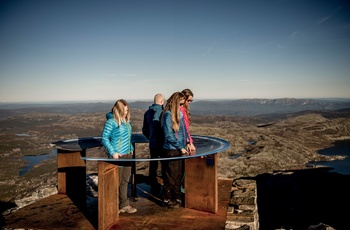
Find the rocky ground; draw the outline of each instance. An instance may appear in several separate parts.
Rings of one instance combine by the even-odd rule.
[[[229,149],[219,154],[219,177],[236,179],[241,178],[251,178],[276,172],[300,169],[310,169],[309,161],[341,159],[343,156],[336,156],[328,157],[317,154],[317,150],[331,146],[333,142],[337,140],[350,139],[350,114],[338,114],[330,112],[326,114],[307,112],[309,113],[264,118],[250,117],[202,116],[193,116],[193,122],[191,128],[191,134],[217,137],[227,140],[232,145]],[[55,188],[57,181],[57,163],[55,157],[39,164],[23,175],[19,177],[19,171],[25,164],[22,159],[24,155],[36,155],[49,153],[51,149],[49,144],[55,141],[90,136],[100,136],[105,119],[105,113],[95,113],[72,115],[66,114],[31,113],[8,117],[0,122],[0,199],[2,212],[16,205],[15,201],[19,201],[31,196],[38,196],[39,191],[43,188]],[[141,132],[143,110],[132,110],[133,124],[133,132],[137,133]],[[137,173],[147,175],[148,163],[137,163]],[[147,144],[139,144],[137,148],[137,154],[148,156]],[[90,149],[87,154],[92,156],[103,155],[102,149]],[[88,173],[96,173],[97,166],[92,164],[88,166]],[[48,194],[52,190],[48,189]]]

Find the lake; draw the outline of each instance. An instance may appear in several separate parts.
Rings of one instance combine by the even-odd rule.
[[[342,160],[326,161],[310,162],[311,164],[316,165],[321,165],[333,168],[329,171],[332,172],[336,172],[345,175],[350,175],[350,140],[341,140],[343,141],[338,141],[334,142],[334,146],[320,150],[317,152],[320,154],[330,156],[339,155],[346,156],[348,157]]]
[[[53,149],[50,154],[45,154],[33,156],[25,156],[21,159],[23,159],[23,161],[27,162],[27,164],[26,166],[21,168],[19,172],[19,176],[21,176],[27,172],[31,169],[36,165],[40,163],[45,160],[47,160],[52,157],[55,157],[57,154],[57,150],[55,149]]]

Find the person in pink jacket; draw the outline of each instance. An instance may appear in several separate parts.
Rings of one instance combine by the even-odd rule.
[[[185,89],[181,91],[185,96],[186,97],[184,105],[183,106],[182,105],[180,109],[183,115],[185,122],[186,129],[188,134],[187,146],[190,153],[195,151],[196,149],[193,143],[193,140],[190,133],[190,129],[191,119],[189,110],[190,108],[190,104],[193,100],[194,95],[192,91],[189,89]]]

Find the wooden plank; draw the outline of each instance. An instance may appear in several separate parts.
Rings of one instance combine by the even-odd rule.
[[[107,162],[99,161],[98,164],[98,224],[98,229],[103,230],[101,229],[106,229],[114,223],[119,217],[119,181],[118,166]]]
[[[218,188],[217,165],[217,160],[218,162],[217,154],[213,154],[206,157],[200,158],[201,157],[186,159],[185,162],[185,207],[187,208],[214,213],[218,213]]]
[[[80,158],[86,156],[86,150],[78,151],[72,152],[74,151],[70,151],[58,149],[57,151],[57,155],[59,159],[57,163],[58,163],[58,168],[67,167],[79,167],[77,166],[85,167],[86,165],[85,161]]]
[[[80,158],[86,156],[86,150],[74,152],[63,150],[58,149],[57,157],[58,177],[58,194],[66,194],[76,205],[80,207],[84,207],[86,203],[86,162]]]
[[[66,172],[62,170],[63,171],[58,170],[58,194],[66,194],[66,189],[67,191],[66,184]]]

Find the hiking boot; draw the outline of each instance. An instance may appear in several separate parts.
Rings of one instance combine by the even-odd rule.
[[[133,213],[137,212],[137,209],[132,207],[129,205],[128,205],[124,207],[119,210],[119,213],[126,213],[124,212],[129,213]]]

